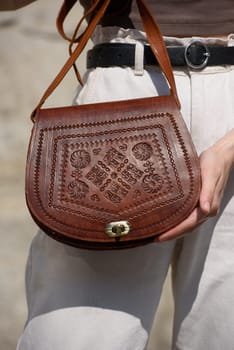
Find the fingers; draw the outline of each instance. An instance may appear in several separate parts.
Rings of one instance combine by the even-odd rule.
[[[216,175],[214,167],[208,164],[204,164],[201,161],[201,163],[202,186],[199,201],[200,208],[203,213],[207,216],[212,216],[217,214],[218,208],[218,204],[217,200],[215,201],[214,201],[216,193],[217,184],[218,180],[218,176]],[[212,172],[213,169],[213,174]]]
[[[199,206],[195,208],[191,214],[181,223],[167,232],[162,234],[158,238],[157,242],[162,242],[167,240],[171,240],[183,236],[191,231],[203,223],[207,218],[209,216],[215,215],[218,209],[213,205],[214,201],[217,183],[218,179],[218,175],[215,169],[215,158],[212,153],[208,155],[205,151],[200,157],[201,176],[202,180],[202,186],[200,195],[199,200]]]
[[[161,242],[174,239],[183,236],[199,226],[209,217],[214,216],[218,214],[224,191],[232,164],[232,157],[224,158],[223,145],[221,148],[221,152],[218,143],[217,145],[209,148],[200,155],[200,163],[202,184],[199,201],[199,207],[195,208],[191,214],[181,223],[167,232],[164,233],[158,236],[157,241]]]
[[[226,183],[226,177],[224,173],[224,167],[221,160],[217,159],[217,157],[210,149],[201,154],[200,159],[201,175],[202,181],[202,185],[199,202],[200,207],[202,212],[207,216],[215,216],[218,214],[223,193],[224,188]]]
[[[194,229],[200,225],[205,221],[207,217],[202,210],[198,207],[193,210],[193,211],[184,221],[175,227],[165,233],[162,234],[157,237],[157,242],[163,242],[169,240],[170,240],[181,237],[187,233]]]

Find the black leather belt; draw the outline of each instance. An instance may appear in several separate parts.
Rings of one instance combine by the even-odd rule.
[[[175,46],[167,47],[172,66],[189,66],[190,68],[200,70],[207,66],[222,65],[234,65],[234,47],[220,46],[207,46],[200,41],[194,41],[185,46]],[[115,43],[96,44],[93,49],[89,50],[87,54],[87,68],[118,66],[134,66],[135,58],[135,44]],[[144,65],[156,65],[157,63],[149,45],[144,45]]]

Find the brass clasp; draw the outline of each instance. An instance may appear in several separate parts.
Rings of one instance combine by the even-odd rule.
[[[123,236],[128,234],[131,228],[129,223],[126,221],[117,221],[119,222],[114,222],[107,224],[105,232],[109,238],[115,238]]]

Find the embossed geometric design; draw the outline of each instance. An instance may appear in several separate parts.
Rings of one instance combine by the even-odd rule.
[[[87,172],[86,178],[98,187],[101,186],[106,179],[108,175],[99,165],[94,165],[88,173]]]
[[[136,159],[138,159],[142,161],[148,160],[152,155],[153,154],[153,150],[150,144],[149,144],[145,142],[143,142],[136,144],[132,149],[132,151]]]
[[[144,172],[137,168],[135,165],[131,164],[127,164],[127,165],[123,171],[121,173],[122,178],[130,184],[133,185],[143,176]]]
[[[126,144],[121,144],[120,146],[119,144],[119,149],[122,151],[126,151],[128,147],[128,145]]]
[[[72,153],[70,158],[71,164],[74,167],[80,169],[86,168],[90,162],[90,158],[89,153],[84,150],[76,150],[76,151]]]
[[[108,166],[111,166],[113,168],[117,168],[122,162],[125,158],[125,156],[113,147],[111,147],[105,155],[104,158],[104,160]]]
[[[113,181],[112,181],[109,186],[107,191],[105,193],[105,197],[112,202],[116,204],[118,204],[122,201],[121,200],[125,198],[128,193],[128,191],[126,190],[121,186],[117,183]]]
[[[100,201],[100,197],[97,195],[95,194],[91,196],[91,200],[94,201],[99,202]]]
[[[129,194],[133,199],[125,209],[131,211],[131,207],[140,206],[144,203],[150,204],[151,201],[156,201],[154,196],[157,192],[157,201],[159,206],[166,200],[174,201],[183,196],[183,190],[180,184],[179,177],[168,146],[169,153],[162,149],[160,144],[167,143],[167,137],[163,128],[159,125],[154,127],[154,133],[142,134],[128,138],[108,139],[92,142],[85,142],[85,151],[83,141],[80,140],[80,135],[73,134],[66,138],[66,136],[55,138],[54,143],[54,149],[62,150],[60,159],[54,159],[54,168],[59,170],[51,171],[51,184],[53,185],[53,174],[58,171],[60,182],[59,191],[55,191],[51,185],[50,189],[51,204],[54,208],[59,207],[60,211],[63,206],[63,202],[70,203],[72,212],[76,212],[76,206],[81,205],[85,208],[99,212],[101,216],[105,216],[105,212],[115,212],[115,207],[128,200]],[[97,190],[102,192],[106,201],[101,208],[95,206]],[[167,166],[168,160],[174,169],[174,173],[168,173]],[[120,149],[123,144],[128,146]],[[128,158],[132,151],[133,157]],[[137,192],[135,189],[136,183],[138,187]],[[111,145],[115,142],[115,147]],[[119,150],[116,148],[119,144]]]
[[[162,177],[157,174],[152,174],[154,173],[144,176],[142,183],[143,190],[149,193],[156,194],[161,188],[163,184],[163,180]]]
[[[80,200],[86,197],[87,193],[89,192],[89,188],[85,182],[81,181],[73,181],[68,184],[68,192],[72,198]]]

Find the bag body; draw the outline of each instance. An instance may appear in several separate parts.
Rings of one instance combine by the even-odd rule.
[[[140,99],[121,102],[114,102],[40,110],[37,116],[37,122],[33,131],[27,165],[28,178],[34,181],[27,181],[26,193],[28,205],[35,220],[41,228],[54,238],[68,242],[73,245],[88,247],[93,244],[101,248],[127,247],[153,241],[155,236],[170,229],[187,217],[198,201],[200,184],[198,160],[191,139],[181,115],[170,97],[171,96]]]
[[[200,188],[200,174],[198,157],[178,106],[178,101],[172,71],[165,53],[164,44],[161,40],[159,49],[155,47],[159,37],[154,38],[155,27],[143,1],[139,0],[138,4],[149,41],[162,69],[172,88],[170,96],[161,96],[131,100],[47,109],[42,109],[41,106],[47,96],[62,79],[65,71],[69,70],[79,52],[75,50],[76,54],[71,57],[57,80],[46,92],[35,111],[35,120],[28,153],[26,177],[26,198],[29,209],[35,221],[45,232],[55,239],[74,246],[91,249],[116,249],[127,248],[153,242],[159,233],[165,232],[185,219],[198,203]],[[106,0],[103,6],[103,12],[110,1]]]

